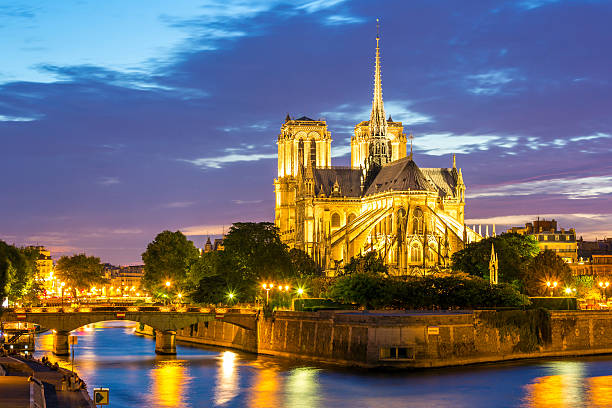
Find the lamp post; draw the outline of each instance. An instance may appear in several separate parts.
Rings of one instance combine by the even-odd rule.
[[[64,302],[64,292],[65,282],[61,282],[61,304],[63,308]]]
[[[270,303],[269,302],[269,292],[273,287],[274,286],[273,284],[269,284],[269,285],[264,283],[262,286],[265,291],[266,289],[266,304]]]
[[[606,294],[607,295],[606,291],[610,284],[609,281],[603,282],[604,281],[600,281],[599,284],[601,292],[602,292],[603,299],[605,302],[607,298]]]

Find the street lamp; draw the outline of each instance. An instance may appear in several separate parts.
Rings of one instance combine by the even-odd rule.
[[[603,296],[603,299],[605,302],[607,293],[606,293],[608,286],[609,288],[610,282],[608,281],[605,282],[601,281],[599,283],[600,289],[602,292]]]
[[[266,304],[270,303],[269,302],[269,291],[273,288],[273,284],[267,285],[269,284],[264,283],[262,286],[265,291],[266,289]]]
[[[166,281],[165,284],[166,287],[170,287],[171,286],[171,282],[170,281]]]
[[[552,298],[554,290],[558,285],[558,283],[557,281],[551,282],[552,281],[547,281],[546,283],[547,287],[551,290],[550,295]]]

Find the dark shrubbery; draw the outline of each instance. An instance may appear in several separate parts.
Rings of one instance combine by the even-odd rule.
[[[529,304],[529,299],[507,284],[491,285],[486,281],[477,277],[448,276],[440,277],[385,277],[378,275],[363,273],[339,277],[330,287],[327,294],[331,299],[342,302],[355,303],[367,308],[428,309],[503,307],[521,307]]]

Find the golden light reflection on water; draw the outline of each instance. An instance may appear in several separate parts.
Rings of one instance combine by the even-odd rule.
[[[533,383],[526,386],[526,395],[523,401],[525,407],[543,408],[552,407],[558,408],[589,407],[595,408],[612,407],[612,376],[592,377],[585,377],[585,362],[554,362],[550,370],[556,375],[539,377],[534,379]]]
[[[238,395],[239,391],[239,378],[236,366],[236,362],[237,354],[230,351],[226,351],[222,353],[220,360],[220,366],[218,372],[214,399],[216,405],[222,405],[230,401]]]
[[[258,368],[255,372],[254,382],[250,388],[250,392],[248,398],[248,406],[252,408],[261,408],[278,407],[282,406],[280,397],[281,387],[279,375],[277,369],[263,366]]]
[[[173,408],[185,406],[184,399],[187,394],[188,382],[187,368],[185,360],[162,360],[157,362],[155,368],[152,369],[150,373],[152,379],[151,388],[150,406],[163,407],[171,407]]]
[[[293,369],[287,379],[285,388],[287,396],[286,406],[294,407],[315,408],[319,406],[319,397],[320,393],[318,379],[318,370],[316,369],[305,367],[301,367],[299,368]]]
[[[587,380],[587,384],[588,388],[587,395],[589,402],[588,406],[592,408],[597,408],[612,407],[612,376],[602,376],[598,377],[592,377]]]

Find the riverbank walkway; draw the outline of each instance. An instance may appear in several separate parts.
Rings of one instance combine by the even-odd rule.
[[[0,376],[0,408],[9,407],[13,408],[24,407],[57,408],[61,407],[74,408],[90,408],[94,406],[85,389],[73,391],[68,390],[66,379],[71,375],[71,371],[61,368],[53,368],[33,359],[27,359],[17,355],[10,356],[0,356],[0,375],[3,371],[5,376]],[[28,380],[32,376],[34,383]]]

